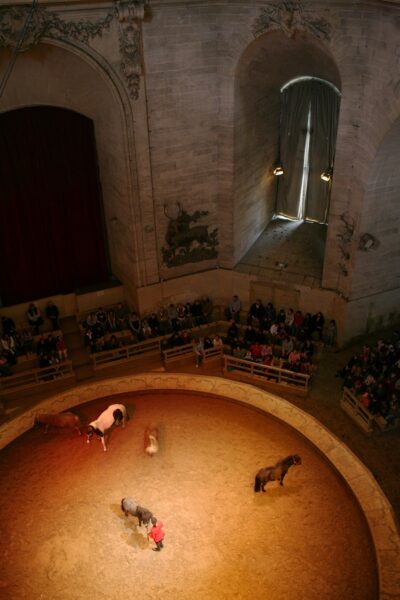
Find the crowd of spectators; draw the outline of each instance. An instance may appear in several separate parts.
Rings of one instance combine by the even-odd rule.
[[[400,417],[400,331],[396,330],[388,340],[379,339],[373,346],[365,344],[357,354],[353,355],[346,365],[336,375],[343,378],[343,385],[352,391],[359,399],[360,403],[374,415],[380,415],[385,418],[388,424],[394,424]]]
[[[62,336],[55,333],[59,328],[59,308],[49,300],[44,314],[49,321],[53,333],[40,336],[40,328],[46,323],[40,311],[34,303],[29,304],[26,314],[27,321],[26,326],[18,331],[14,320],[7,316],[1,316],[0,363],[0,376],[11,375],[13,366],[17,364],[19,356],[28,355],[37,355],[39,367],[48,367],[61,362],[67,359],[67,349]]]
[[[315,351],[315,342],[324,341],[330,345],[334,346],[336,342],[336,323],[332,319],[324,331],[325,320],[323,315],[320,311],[314,314],[308,313],[303,314],[300,310],[295,311],[291,308],[277,310],[271,301],[265,305],[258,299],[253,303],[245,316],[246,328],[242,336],[238,325],[241,321],[242,307],[239,297],[235,294],[225,312],[225,317],[230,318],[231,323],[227,333],[226,342],[231,347],[231,352],[234,356],[272,366],[274,359],[274,352],[280,359],[280,366],[293,371],[307,374],[311,374],[314,368],[313,363],[313,358]]]
[[[192,328],[212,321],[213,303],[207,295],[192,302],[180,303],[162,306],[156,311],[142,318],[136,311],[130,311],[120,302],[115,309],[104,310],[101,306],[97,311],[91,312],[83,323],[85,344],[92,353],[114,349],[124,345],[134,344],[151,338],[171,335],[166,344],[170,347],[186,344],[193,338],[188,330]]]

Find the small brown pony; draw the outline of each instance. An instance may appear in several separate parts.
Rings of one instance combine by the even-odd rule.
[[[258,471],[255,477],[254,492],[266,492],[265,487],[268,482],[272,481],[279,480],[281,486],[283,486],[284,479],[289,469],[292,465],[296,466],[302,463],[300,455],[295,454],[287,457],[277,463],[273,466],[266,467]]]

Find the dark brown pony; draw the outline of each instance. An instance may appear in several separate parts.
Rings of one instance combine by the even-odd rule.
[[[300,455],[294,454],[296,455],[291,455],[280,461],[276,465],[263,468],[258,471],[255,477],[254,492],[265,492],[265,485],[269,482],[279,480],[281,486],[283,486],[284,479],[289,469],[293,465],[299,465],[302,463]]]

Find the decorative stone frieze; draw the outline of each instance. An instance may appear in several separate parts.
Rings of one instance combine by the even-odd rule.
[[[259,16],[254,23],[253,32],[255,37],[272,30],[278,30],[282,31],[289,37],[293,37],[296,32],[306,32],[318,38],[322,39],[329,40],[331,36],[331,24],[323,18],[313,18],[311,12],[306,10],[300,0],[284,0],[280,2],[273,2],[262,9]]]
[[[90,41],[97,37],[101,37],[104,31],[109,30],[113,19],[117,20],[119,29],[118,42],[119,40],[120,69],[132,98],[137,99],[139,91],[140,77],[142,70],[141,45],[141,32],[140,23],[145,15],[145,7],[147,0],[129,1],[115,1],[113,5],[102,19],[92,20],[79,20],[73,19],[67,20],[64,12],[62,18],[55,12],[42,7],[7,7],[0,9],[0,47],[6,47],[15,48],[17,52],[25,51],[47,38],[64,41],[73,45],[77,43],[90,46]]]

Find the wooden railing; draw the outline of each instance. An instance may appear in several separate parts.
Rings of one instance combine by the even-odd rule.
[[[181,346],[179,346],[164,350],[163,351],[163,358],[165,364],[176,361],[181,360],[185,358],[195,358],[194,345],[192,343]],[[203,359],[205,363],[209,360],[219,358],[223,355],[223,349],[219,347],[213,347],[205,350]]]
[[[64,362],[48,367],[23,371],[14,375],[4,377],[0,378],[0,394],[4,394],[10,392],[34,387],[38,385],[50,383],[62,379],[71,378],[75,378],[75,375],[72,369],[72,361],[64,361]]]
[[[368,434],[371,434],[373,430],[373,426],[375,418],[369,410],[362,405],[356,395],[352,391],[345,387],[344,386],[341,402],[341,407],[359,426],[362,430]]]
[[[185,358],[194,356],[194,348],[193,343],[189,343],[181,346],[178,346],[163,350],[163,358],[165,363],[173,362]]]
[[[137,359],[145,355],[156,355],[161,356],[161,342],[162,338],[154,338],[141,342],[119,347],[115,349],[108,350],[92,354],[91,359],[95,370],[108,367],[116,362],[124,362]]]
[[[247,379],[253,379],[258,381],[262,380],[267,385],[284,387],[297,394],[304,395],[308,393],[310,375],[306,374],[294,372],[277,366],[267,365],[230,356],[224,354],[224,371],[225,375],[237,375],[245,377]]]

